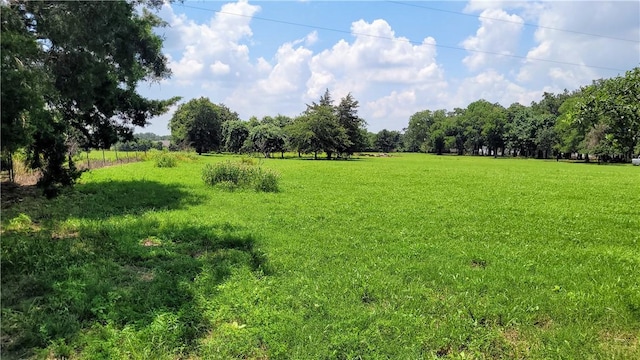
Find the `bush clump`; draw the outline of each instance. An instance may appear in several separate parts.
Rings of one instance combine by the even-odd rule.
[[[173,154],[165,152],[156,155],[155,158],[155,166],[158,167],[163,168],[176,167],[178,162],[177,158]]]
[[[279,175],[275,172],[269,169],[265,170],[252,164],[243,161],[237,162],[226,161],[218,163],[205,165],[202,172],[202,179],[207,185],[220,187],[229,190],[234,190],[237,188],[252,188],[257,191],[268,192],[275,192],[279,191],[278,185]]]

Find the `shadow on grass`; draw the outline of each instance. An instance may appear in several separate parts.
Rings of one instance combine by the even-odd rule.
[[[28,215],[32,220],[38,223],[54,222],[71,218],[92,219],[105,219],[113,216],[132,215],[141,215],[150,211],[179,209],[199,204],[202,200],[178,184],[170,184],[144,180],[133,181],[113,181],[93,182],[85,184],[77,184],[73,188],[67,189],[58,197],[49,200],[36,191],[32,191],[28,194],[23,191],[18,191],[16,195],[11,197],[12,201],[2,208],[6,211],[4,218],[11,218],[21,213]],[[9,195],[3,191],[3,198]]]
[[[98,358],[120,358],[138,354],[142,357],[158,358],[190,352],[194,344],[211,326],[206,318],[203,299],[214,299],[220,286],[237,269],[247,269],[259,276],[266,273],[266,257],[254,248],[255,238],[242,229],[226,224],[202,224],[187,220],[161,219],[136,216],[110,216],[126,214],[139,215],[152,209],[175,209],[198,202],[177,186],[141,181],[101,183],[82,185],[32,214],[48,220],[37,223],[24,213],[5,223],[2,236],[2,333],[0,340],[2,358],[25,358],[33,355],[67,357],[81,350],[81,357]],[[85,219],[71,225],[61,222],[70,217]]]

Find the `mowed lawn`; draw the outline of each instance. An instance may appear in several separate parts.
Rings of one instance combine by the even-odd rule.
[[[260,159],[260,166],[280,172],[280,192],[229,191],[206,187],[199,176],[205,163],[241,159],[222,155],[203,156],[171,168],[156,168],[151,160],[86,172],[75,189],[53,200],[25,200],[2,212],[2,358],[61,356],[96,359],[194,359],[233,358],[278,359],[583,358],[640,359],[640,168],[630,166],[596,165],[534,160],[399,154],[387,158],[365,157],[348,161],[320,161],[292,159]]]

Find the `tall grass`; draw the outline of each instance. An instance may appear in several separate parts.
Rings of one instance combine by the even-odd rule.
[[[156,168],[151,161],[86,172],[75,190],[53,200],[25,200],[2,212],[2,357],[149,358],[465,358],[602,358],[635,359],[640,357],[640,271],[637,169],[630,166],[603,166],[544,161],[402,154],[391,158],[369,158],[350,161],[264,160],[263,165],[281,174],[278,193],[244,191],[226,192],[202,184],[202,167],[240,158],[221,156],[203,156],[174,168]]]
[[[205,165],[202,171],[202,178],[205,184],[212,186],[219,186],[229,190],[233,190],[237,188],[252,188],[257,191],[268,192],[276,192],[280,189],[278,186],[279,174],[272,170],[268,169],[263,169],[252,162],[248,161],[243,158],[238,162],[227,161],[210,164]]]

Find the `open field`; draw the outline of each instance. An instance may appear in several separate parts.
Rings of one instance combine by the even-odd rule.
[[[640,171],[632,166],[603,166],[532,160],[400,154],[387,158],[365,158],[349,161],[261,160],[261,166],[280,172],[280,192],[228,191],[205,187],[199,175],[204,164],[233,158],[211,155],[171,168],[156,168],[150,160],[85,172],[76,188],[53,200],[27,199],[2,212],[2,359],[57,356],[97,359],[195,359],[230,358],[279,359],[562,358],[640,359]]]

